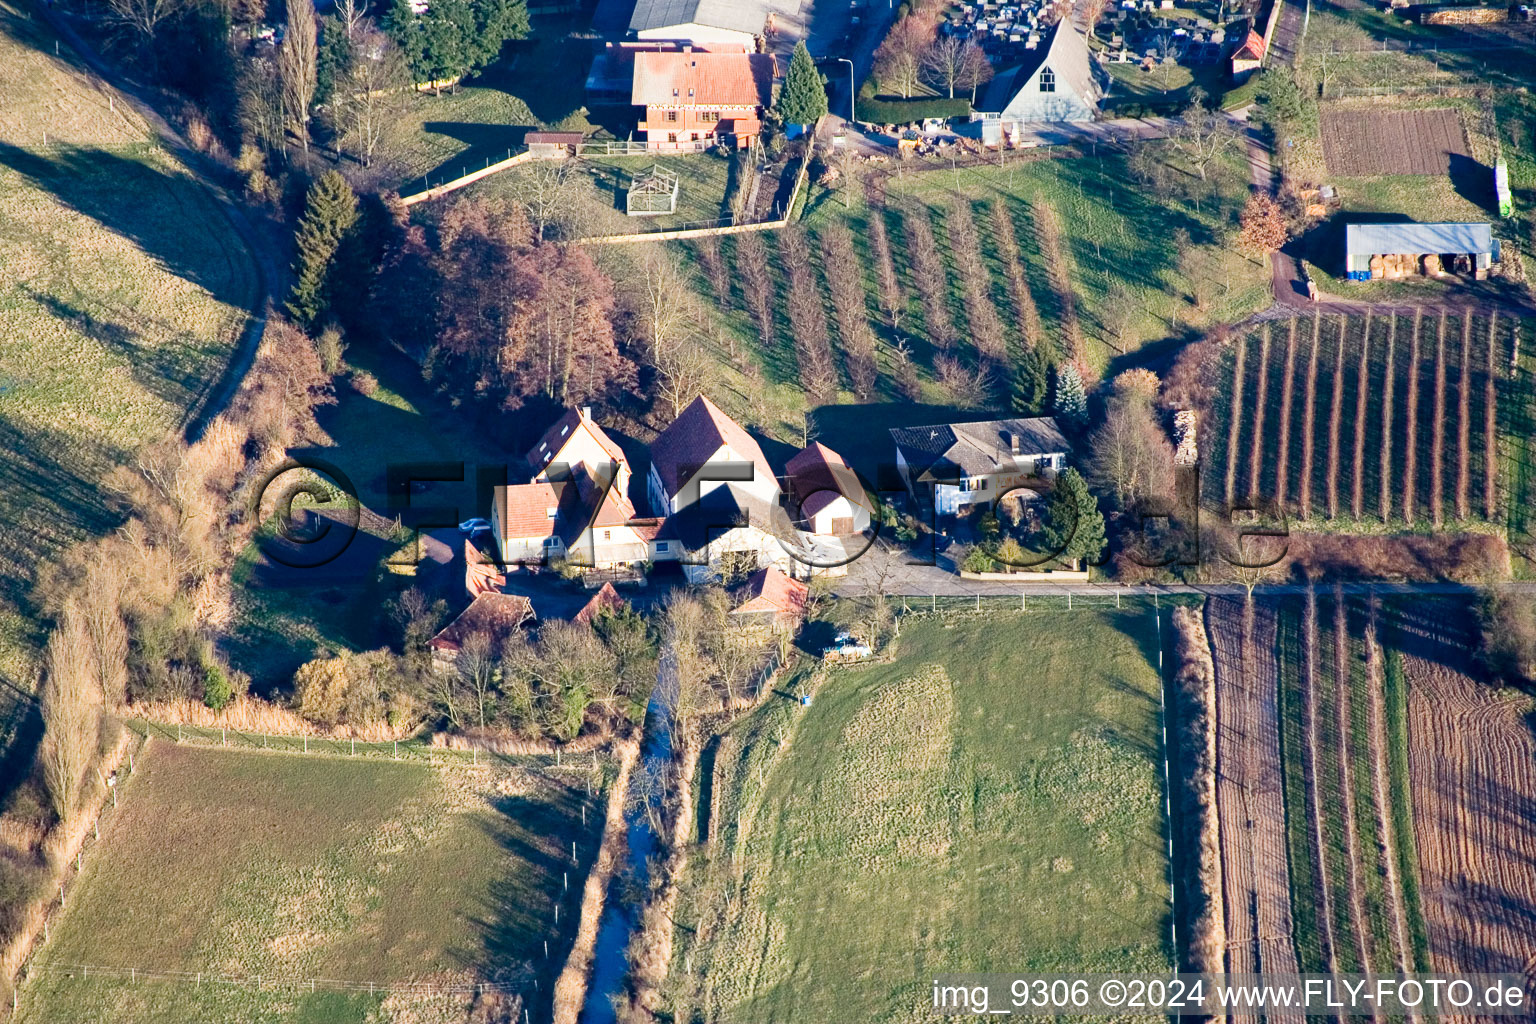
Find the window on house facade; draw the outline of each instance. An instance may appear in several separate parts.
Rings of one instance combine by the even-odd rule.
[[[700,114],[700,121],[706,123],[715,123],[719,121],[720,117],[719,112],[711,111],[705,111]]]
[[[678,119],[678,110],[668,110],[666,114],[666,121],[675,123]]]
[[[606,530],[606,528],[603,532],[603,540],[606,541],[611,540],[611,530]]]
[[[678,140],[677,133],[669,133],[667,141],[670,143],[676,143]]]
[[[669,542],[661,541],[656,543],[656,549],[658,553],[667,551]]]
[[[1048,67],[1042,70],[1039,80],[1039,90],[1043,93],[1054,93],[1056,90],[1056,79],[1053,70]]]

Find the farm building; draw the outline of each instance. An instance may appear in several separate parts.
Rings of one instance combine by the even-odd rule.
[[[1265,57],[1267,46],[1264,37],[1251,29],[1241,46],[1231,56],[1231,73],[1235,81],[1243,81],[1251,74],[1261,68]]]
[[[581,132],[530,132],[525,137],[524,141],[532,158],[537,159],[561,159],[575,154],[584,137]]]
[[[682,41],[698,45],[736,44],[752,52],[770,34],[776,19],[797,14],[800,5],[797,0],[637,0],[628,28],[640,40]]]
[[[1052,476],[1063,467],[1069,446],[1052,417],[1036,417],[900,428],[890,430],[896,449],[898,471],[911,495],[921,503],[931,500],[938,514],[953,514],[963,507],[990,503],[1032,478]]]
[[[983,135],[990,136],[989,126],[994,123],[1003,131],[1011,134],[1024,124],[1050,122],[1080,122],[1093,120],[1103,95],[1102,72],[1093,60],[1083,37],[1067,18],[1047,29],[1045,35],[1022,63],[999,72],[985,92],[972,119],[983,121]]]
[[[1411,276],[1440,276],[1452,274],[1483,278],[1499,257],[1499,245],[1487,223],[1438,223],[1352,224],[1346,226],[1345,270],[1349,280],[1393,279]]]
[[[805,529],[820,535],[849,535],[867,530],[870,524],[872,504],[857,476],[838,453],[814,441],[810,446],[791,458],[785,466],[789,492],[792,496]]]
[[[472,636],[482,636],[493,651],[506,637],[534,618],[533,606],[526,597],[495,592],[485,592],[477,595],[468,606],[428,642],[437,665],[450,665]]]
[[[719,141],[739,148],[747,146],[760,132],[762,111],[769,106],[776,65],[772,55],[742,52],[703,52],[688,48],[675,52],[642,52],[635,54],[631,103],[646,108],[638,127],[651,149],[695,149]]]

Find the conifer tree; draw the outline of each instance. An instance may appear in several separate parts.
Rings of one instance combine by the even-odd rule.
[[[355,194],[339,172],[329,171],[312,184],[306,196],[306,208],[296,232],[295,286],[287,304],[288,311],[305,326],[312,326],[330,307],[333,275],[338,250],[357,224],[360,212]]]
[[[1049,364],[1037,348],[1032,347],[1027,350],[1015,369],[1012,385],[1012,407],[1015,412],[1027,415],[1039,415],[1049,399]]]
[[[1043,531],[1043,539],[1050,550],[1058,553],[1058,557],[1074,562],[1083,559],[1093,562],[1101,556],[1107,544],[1104,521],[1096,500],[1079,472],[1073,468],[1066,468],[1058,477],[1047,505],[1046,525]]]
[[[829,111],[825,86],[805,45],[802,40],[795,47],[778,102],[778,111],[786,124],[807,125],[814,124]]]
[[[1070,363],[1062,363],[1057,367],[1055,393],[1053,407],[1055,415],[1062,426],[1069,430],[1080,429],[1087,421],[1086,395],[1082,379],[1075,366]]]

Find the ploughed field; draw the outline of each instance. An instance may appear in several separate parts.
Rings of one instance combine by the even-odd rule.
[[[1467,136],[1461,124],[1458,111],[1452,108],[1438,108],[1407,110],[1347,109],[1324,107],[1321,117],[1321,131],[1325,160],[1330,174],[1347,177],[1382,175],[1445,175],[1450,173],[1453,157],[1471,160]]]
[[[1208,454],[1203,488],[1208,501],[1276,503],[1289,517],[1336,530],[1437,527],[1452,523],[1503,523],[1523,501],[1525,473],[1515,466],[1514,481],[1506,481],[1506,450],[1524,449],[1515,433],[1530,416],[1529,372],[1511,367],[1522,321],[1498,313],[1425,311],[1403,313],[1305,316],[1266,323],[1234,340],[1224,354],[1214,421],[1203,431]]]
[[[1156,623],[1150,610],[906,617],[891,661],[833,668],[809,681],[816,695],[810,708],[780,696],[740,721],[704,751],[698,784],[701,844],[683,877],[668,998],[675,1020],[763,1021],[927,1021],[933,971],[1160,970],[1170,965],[1168,871],[1160,742]]]
[[[118,808],[105,810],[100,841],[86,852],[83,873],[52,920],[50,941],[39,950],[21,994],[19,1021],[29,1024],[176,1021],[357,1023],[459,1018],[466,1000],[442,994],[444,987],[495,981],[502,1010],[514,1008],[525,990],[547,1012],[548,993],[571,942],[582,885],[603,816],[599,797],[587,798],[584,779],[570,784],[500,765],[471,767],[184,747],[156,739],[139,757],[136,774],[125,778]]]

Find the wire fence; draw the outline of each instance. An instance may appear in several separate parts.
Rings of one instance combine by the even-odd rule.
[[[369,994],[379,996],[391,994],[465,996],[496,993],[521,997],[534,993],[535,987],[531,980],[510,983],[484,982],[436,982],[363,981],[320,978],[297,978],[231,974],[34,960],[28,967],[28,973],[62,975],[84,979],[119,980],[133,982],[167,982],[198,985],[207,984],[276,992],[303,992],[332,991]]]
[[[468,767],[492,763],[534,769],[596,772],[606,756],[597,751],[568,754],[559,750],[547,753],[503,753],[478,748],[460,749],[434,745],[420,737],[393,741],[375,741],[247,731],[229,727],[188,725],[133,719],[124,722],[124,726],[144,740],[151,736],[183,745],[265,751],[336,758],[423,762]]]
[[[1101,610],[1150,611],[1203,601],[1204,596],[1185,594],[1172,595],[1108,587],[1091,593],[1068,591],[1061,593],[1008,593],[953,595],[900,595],[889,598],[900,614],[986,614],[1000,612],[1043,613],[1064,613]]]

